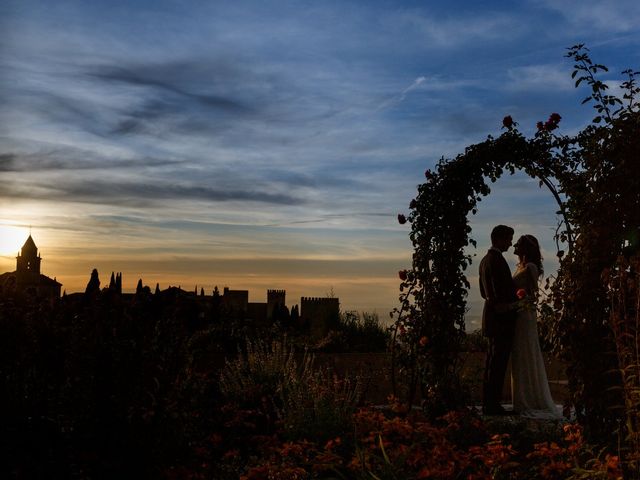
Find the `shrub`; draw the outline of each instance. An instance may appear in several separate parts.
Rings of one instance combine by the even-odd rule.
[[[353,414],[361,399],[361,387],[358,379],[343,379],[339,378],[326,369],[314,370],[314,356],[305,352],[299,366],[294,351],[287,343],[286,339],[268,343],[260,341],[247,341],[245,353],[240,352],[237,358],[226,362],[225,366],[220,376],[220,390],[227,399],[243,407],[250,409],[257,409],[263,414],[275,419],[284,427],[283,433],[286,438],[293,439],[311,438],[323,440],[343,433],[351,428]]]
[[[258,340],[254,341],[246,340],[245,352],[240,351],[235,359],[226,361],[220,376],[220,391],[230,400],[241,404],[253,405],[264,397],[275,399],[276,395],[292,389],[294,384],[311,381],[313,357],[305,353],[300,367],[298,367],[293,349],[289,347],[286,337],[282,340],[275,340],[269,343]]]
[[[291,385],[289,390],[283,392],[283,405],[280,413],[285,437],[291,439],[313,439],[319,442],[323,442],[348,432],[352,429],[354,412],[361,401],[361,385],[359,379],[339,378],[326,369],[313,372],[307,383],[300,382]]]
[[[390,337],[389,329],[382,324],[377,313],[350,311],[345,312],[341,312],[335,328],[329,331],[326,336],[313,346],[313,351],[330,352],[383,352],[387,350]]]

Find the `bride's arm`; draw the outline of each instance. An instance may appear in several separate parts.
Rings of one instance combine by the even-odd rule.
[[[526,288],[527,292],[532,298],[536,299],[538,294],[538,285],[539,273],[538,269],[534,263],[527,263],[526,268],[528,275],[526,276],[527,280],[527,286]]]

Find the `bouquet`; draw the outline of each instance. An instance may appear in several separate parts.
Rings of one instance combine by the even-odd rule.
[[[519,312],[522,311],[535,310],[535,300],[528,296],[526,290],[521,288],[516,291],[516,296],[518,297],[518,301],[515,302],[515,310]]]

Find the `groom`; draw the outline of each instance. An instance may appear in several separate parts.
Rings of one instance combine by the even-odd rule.
[[[480,292],[485,301],[482,318],[482,331],[489,343],[486,361],[483,386],[483,413],[489,415],[497,415],[511,413],[506,411],[500,404],[500,400],[507,366],[512,346],[516,313],[509,305],[517,300],[515,287],[509,266],[501,254],[507,251],[512,244],[514,230],[510,227],[503,225],[497,225],[491,232],[491,247],[480,263],[479,271],[480,281]]]

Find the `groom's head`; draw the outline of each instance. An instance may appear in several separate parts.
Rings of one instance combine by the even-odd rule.
[[[503,252],[507,251],[512,244],[513,237],[514,233],[514,229],[508,226],[504,225],[499,225],[494,227],[491,233],[491,239],[492,247],[496,248]]]

